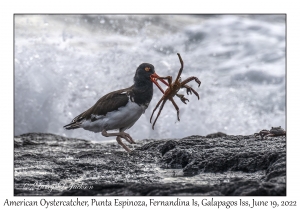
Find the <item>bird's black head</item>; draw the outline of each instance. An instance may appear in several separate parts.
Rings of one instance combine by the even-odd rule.
[[[134,82],[136,86],[143,86],[148,85],[152,87],[152,83],[156,84],[157,87],[163,92],[164,92],[163,90],[157,82],[157,78],[160,77],[155,73],[155,69],[153,65],[148,63],[142,63],[137,69],[134,78]],[[168,85],[166,82],[160,79],[160,81],[161,81],[167,85]]]
[[[142,63],[137,69],[135,74],[134,81],[136,82],[140,82],[151,81],[150,79],[150,75],[151,75],[155,73],[155,69],[153,65],[148,63]]]

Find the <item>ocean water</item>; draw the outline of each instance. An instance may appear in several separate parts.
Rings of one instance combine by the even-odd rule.
[[[252,134],[262,129],[269,129],[273,126],[286,127],[286,34],[285,15],[15,15],[14,84],[14,129],[15,135],[31,132],[46,132],[65,136],[95,140],[108,140],[100,134],[79,129],[75,130],[64,130],[63,126],[71,121],[76,116],[92,106],[102,96],[114,90],[133,85],[133,76],[138,65],[144,62],[154,64],[157,73],[161,76],[171,75],[175,78],[181,65],[176,53],[180,53],[185,64],[182,75],[182,79],[192,76],[198,77],[202,83],[199,89],[194,80],[189,84],[200,94],[200,100],[194,95],[186,95],[185,90],[180,90],[189,100],[188,105],[183,104],[176,96],[175,100],[180,109],[180,122],[177,121],[176,111],[171,103],[167,102],[153,130],[149,120],[154,107],[163,94],[154,85],[154,96],[146,112],[128,132],[134,139],[157,138],[180,138],[192,135],[205,135],[219,131],[234,135],[239,134],[243,135]]]

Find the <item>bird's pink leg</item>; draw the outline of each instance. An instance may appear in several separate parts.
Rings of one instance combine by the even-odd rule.
[[[136,144],[132,138],[129,134],[124,132],[125,131],[121,131],[117,133],[107,133],[105,129],[102,131],[102,135],[106,137],[113,136],[117,136],[116,140],[117,140],[118,143],[128,152],[130,152],[130,150],[121,140],[121,138],[123,138],[131,144]]]

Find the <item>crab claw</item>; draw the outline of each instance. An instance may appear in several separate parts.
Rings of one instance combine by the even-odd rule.
[[[192,92],[190,87],[186,87],[186,89],[187,95],[191,94],[192,96]]]
[[[183,103],[184,103],[185,105],[187,100],[188,102],[190,101],[186,98],[185,98],[183,94],[176,94],[176,96],[180,98]]]
[[[198,88],[199,86],[200,88],[201,82],[198,78],[195,78],[195,80],[198,84]]]

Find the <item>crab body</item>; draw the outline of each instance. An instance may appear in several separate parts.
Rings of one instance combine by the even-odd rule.
[[[169,99],[173,98],[177,93],[180,89],[181,87],[180,82],[175,83],[174,81],[174,84],[173,84],[167,88],[165,92],[163,97]]]

